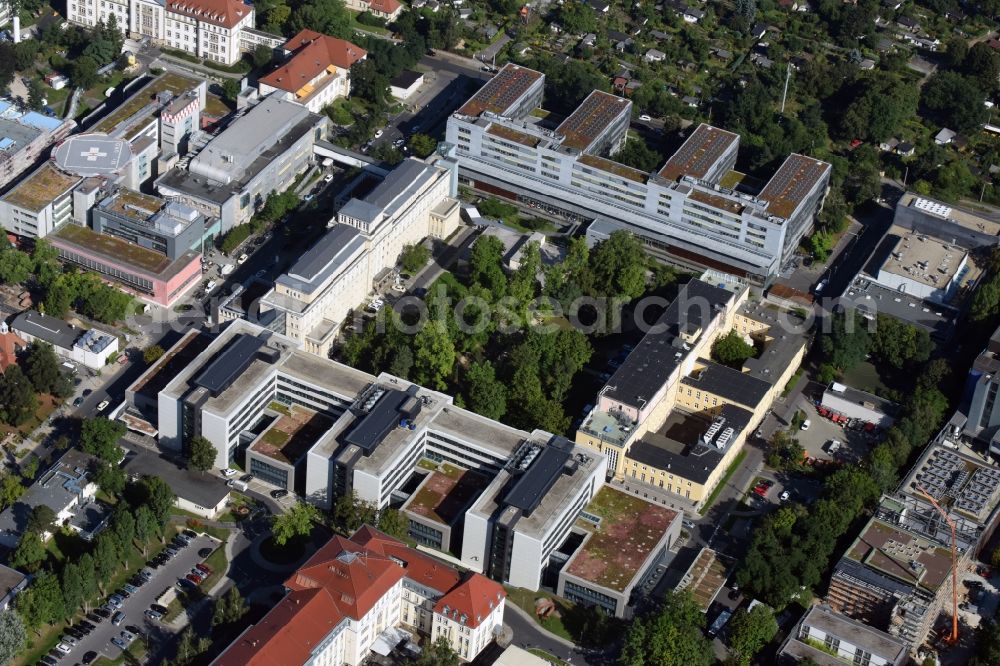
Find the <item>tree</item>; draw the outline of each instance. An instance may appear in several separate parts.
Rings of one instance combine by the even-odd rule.
[[[32,264],[30,256],[7,245],[6,249],[0,249],[0,283],[7,284],[18,284],[27,281],[32,271]]]
[[[496,237],[483,235],[476,240],[471,249],[469,261],[469,278],[471,283],[481,286],[489,292],[495,300],[502,298],[507,292],[507,278],[502,269],[503,257],[505,249],[502,242]]]
[[[416,666],[459,666],[460,662],[459,657],[456,652],[452,649],[448,639],[444,636],[439,636],[435,641],[425,647],[416,661]]]
[[[95,562],[91,553],[87,552],[81,555],[77,563],[78,573],[82,582],[83,597],[84,609],[89,611],[91,600],[98,596],[99,591],[99,585],[96,577]]]
[[[425,134],[418,133],[411,136],[408,143],[411,153],[415,156],[422,159],[427,157],[433,153],[437,148],[437,141],[432,137]]]
[[[50,572],[43,572],[38,574],[33,583],[16,597],[16,609],[21,616],[26,626],[34,630],[38,633],[40,628],[63,619],[65,610],[58,578]]]
[[[209,470],[214,466],[216,459],[217,452],[215,447],[209,440],[202,436],[197,436],[190,441],[188,461],[190,466],[202,472]]]
[[[289,510],[275,518],[272,525],[272,535],[276,544],[282,546],[295,537],[308,535],[312,529],[313,523],[320,521],[319,513],[314,505],[302,502],[298,502]]]
[[[43,342],[33,342],[26,350],[23,360],[26,375],[36,391],[40,393],[47,393],[63,397],[67,396],[72,390],[72,385],[68,378],[60,369],[60,363],[51,344]]]
[[[917,88],[908,82],[894,75],[880,72],[874,72],[857,80],[850,93],[852,99],[844,105],[845,110],[841,120],[841,130],[844,138],[876,142],[889,138],[907,120],[915,115],[917,108]]]
[[[878,315],[877,326],[872,341],[872,351],[895,368],[901,369],[908,364],[917,363],[923,363],[929,359],[934,347],[927,330],[912,325],[887,315]]]
[[[308,28],[324,34],[345,39],[352,37],[351,16],[341,0],[310,0],[304,4],[299,6],[289,19],[288,26],[290,33],[296,33],[304,28]]]
[[[96,469],[94,479],[97,484],[102,491],[114,497],[120,496],[126,487],[126,475],[123,469],[114,463],[108,462],[102,462],[94,466]]]
[[[30,108],[36,111],[41,111],[47,102],[44,84],[38,78],[31,78],[28,83],[28,96],[27,103]]]
[[[996,91],[1000,74],[1000,57],[991,46],[984,42],[978,42],[969,49],[963,63],[963,69],[967,75],[974,78],[978,83],[980,88],[988,95]]]
[[[241,81],[238,79],[227,78],[222,84],[223,96],[224,99],[229,102],[236,102],[242,87]]]
[[[11,556],[11,564],[14,568],[21,569],[29,573],[37,571],[41,564],[45,559],[47,555],[44,545],[38,532],[32,531],[26,531],[22,535],[16,547]]]
[[[34,414],[38,406],[36,395],[29,381],[17,364],[11,364],[4,372],[0,379],[0,420],[10,425],[17,426],[23,423]]]
[[[378,515],[377,525],[378,529],[390,536],[400,539],[404,539],[408,534],[408,521],[398,509],[387,508],[380,511]]]
[[[730,620],[727,631],[729,646],[733,653],[735,661],[740,666],[749,666],[753,657],[768,643],[774,638],[778,630],[778,625],[771,610],[765,604],[758,604],[749,612],[745,609],[740,609]]]
[[[234,585],[227,592],[223,598],[225,602],[225,621],[229,623],[235,623],[242,619],[249,610],[245,600],[240,593],[239,589]]]
[[[859,316],[853,316],[849,321],[844,313],[833,315],[830,332],[822,336],[820,340],[820,349],[829,363],[840,370],[849,370],[865,359],[871,347],[871,337]]]
[[[113,421],[102,417],[85,420],[81,429],[80,441],[82,449],[87,453],[95,456],[106,462],[119,463],[122,456],[118,442],[125,434],[126,430],[125,425],[118,421]]]
[[[987,111],[984,105],[986,94],[976,79],[951,71],[940,71],[931,76],[923,88],[921,95],[921,103],[928,114],[936,121],[960,132],[967,133],[974,130],[984,123],[987,118]]]
[[[143,355],[144,362],[148,365],[152,365],[164,355],[165,351],[161,345],[152,345],[144,350]]]
[[[443,322],[435,320],[427,322],[414,338],[414,374],[417,382],[423,385],[441,389],[446,387],[446,378],[451,374],[456,354],[454,344],[449,335],[448,329]]]
[[[274,54],[273,49],[264,44],[260,44],[253,50],[252,57],[254,69],[263,67],[271,62]]]
[[[136,518],[130,510],[117,510],[112,521],[112,529],[120,545],[123,552],[123,559],[127,558],[128,552],[133,546],[133,542],[136,536]]]
[[[969,666],[989,666],[1000,663],[1000,623],[995,619],[991,619],[980,624],[977,630],[975,640],[975,651],[969,662]]]
[[[143,504],[138,507],[135,512],[135,536],[141,547],[142,554],[145,558],[147,552],[149,540],[159,531],[155,516],[147,505]]]
[[[32,509],[28,517],[25,529],[40,534],[51,532],[57,517],[55,511],[47,505],[43,504],[37,504]]]
[[[98,77],[97,71],[99,67],[92,56],[84,55],[73,60],[70,65],[69,72],[71,81],[73,86],[85,89],[91,88],[97,83]]]
[[[660,154],[651,149],[644,139],[639,136],[633,136],[628,138],[624,146],[614,157],[616,161],[647,173],[655,170],[663,160]]]
[[[33,481],[37,475],[40,464],[40,460],[37,455],[32,454],[25,458],[21,465],[21,477],[27,482]]]
[[[423,268],[430,259],[430,253],[426,246],[419,244],[405,245],[399,257],[399,262],[404,272],[411,275],[415,274]]]
[[[101,533],[96,537],[93,552],[95,571],[98,578],[100,587],[104,592],[104,586],[112,577],[116,571],[119,560],[120,559],[115,537],[110,533],[106,531]]]
[[[503,383],[497,379],[494,367],[489,361],[485,360],[481,362],[475,362],[470,365],[465,376],[466,389],[465,394],[467,406],[473,411],[493,420],[499,420],[507,411],[507,390]]]
[[[4,509],[12,505],[25,492],[25,488],[22,484],[18,477],[12,474],[5,474],[0,481],[0,510]]]
[[[969,52],[969,47],[965,37],[954,35],[946,41],[946,52],[945,57],[949,66],[954,69],[961,67]]]
[[[689,593],[668,592],[660,607],[647,616],[636,618],[627,630],[619,662],[623,666],[709,666],[714,660],[711,641],[703,635],[704,616]]]
[[[747,342],[744,338],[735,328],[724,335],[719,337],[714,343],[711,350],[711,356],[717,362],[737,369],[741,369],[745,361],[755,355],[755,349],[753,345]]]
[[[0,612],[0,664],[9,664],[21,653],[27,642],[26,629],[20,615],[14,609],[8,609]]]
[[[84,583],[79,571],[79,567],[75,562],[69,561],[64,564],[60,577],[61,589],[64,604],[65,612],[68,617],[72,617],[81,605],[84,599]]]
[[[590,253],[590,267],[593,274],[594,284],[605,287],[608,291],[602,296],[609,297],[622,297],[630,300],[642,295],[645,289],[645,281],[646,259],[644,251],[638,238],[628,231],[620,230],[612,233],[609,238],[598,243]]]
[[[176,495],[167,483],[157,476],[145,476],[141,484],[145,495],[145,501],[159,525],[164,525],[169,517],[172,508],[176,499]]]
[[[173,664],[176,666],[186,666],[196,660],[198,656],[206,651],[212,642],[207,638],[198,636],[192,625],[189,624],[181,633],[177,645],[176,656]]]
[[[373,524],[376,520],[376,507],[372,504],[362,500],[353,492],[349,494],[340,496],[335,503],[333,510],[334,523],[343,533],[350,533],[356,530],[364,524]]]

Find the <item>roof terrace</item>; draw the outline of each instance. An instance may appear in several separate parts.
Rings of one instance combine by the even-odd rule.
[[[39,169],[23,180],[3,198],[7,202],[18,207],[35,212],[39,211],[79,183],[83,179],[77,176],[66,174],[48,162]]]
[[[627,179],[645,185],[648,181],[648,174],[632,167],[604,158],[595,155],[587,154],[579,155],[577,161],[583,164]]]
[[[172,263],[171,259],[165,255],[125,241],[113,236],[100,234],[84,227],[67,224],[53,234],[55,238],[61,239],[78,246],[83,249],[94,252],[120,263],[124,263],[152,274],[159,274],[166,270]]]
[[[445,525],[453,525],[460,517],[467,506],[487,485],[489,480],[480,474],[447,463],[443,463],[435,467],[403,508],[407,511]]]
[[[897,528],[874,517],[844,555],[846,557],[898,580],[935,592],[945,583],[951,570],[951,556],[949,550],[928,540]]]
[[[252,451],[286,464],[295,464],[319,439],[331,426],[333,422],[328,417],[297,405],[288,407],[279,403],[272,403],[269,408],[281,414],[261,435],[251,447]]]
[[[169,92],[176,96],[194,88],[199,84],[198,80],[190,77],[172,72],[167,72],[141,88],[116,109],[106,116],[89,131],[100,132],[109,134],[123,122],[142,110],[145,106],[155,101],[156,96],[162,92]]]
[[[581,518],[576,525],[590,532],[590,536],[576,552],[567,565],[567,573],[605,588],[621,592],[631,584],[678,515],[675,511],[651,504],[639,498],[605,486],[598,493],[586,508],[586,512],[601,519],[599,526]]]

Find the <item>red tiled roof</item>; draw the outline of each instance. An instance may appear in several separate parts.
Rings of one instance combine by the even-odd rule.
[[[390,15],[398,11],[402,4],[396,0],[368,0],[368,3],[372,10],[378,12]]]
[[[506,595],[502,586],[496,582],[479,574],[473,575],[438,601],[434,608],[434,613],[445,614],[445,607],[449,610],[447,616],[453,619],[467,618],[465,625],[475,628],[486,618]]]
[[[16,334],[11,332],[0,334],[0,371],[4,370],[9,366],[16,362],[16,355],[18,351],[27,347],[28,343]]]
[[[384,556],[403,562],[406,577],[425,586],[443,593],[451,589],[460,582],[460,576],[456,570],[443,564],[368,526],[363,526],[352,537],[352,541],[362,544],[371,552],[376,552]]]
[[[325,588],[330,593],[340,612],[358,621],[405,575],[403,568],[387,557],[372,553],[361,545],[339,536],[326,544],[284,584],[291,589]]]
[[[366,57],[367,51],[348,41],[332,37],[308,29],[304,29],[284,44],[284,49],[293,53],[290,59],[282,66],[259,80],[272,87],[291,92],[298,91],[331,65],[343,69],[348,69],[356,62]]]
[[[467,625],[475,627],[486,617],[504,595],[503,587],[477,573],[463,583],[457,571],[366,525],[349,538],[335,537],[322,546],[284,585],[291,591],[260,622],[246,631],[212,663],[217,666],[278,666],[306,662],[317,645],[345,618],[360,619],[403,577],[446,594],[441,601],[467,617]]]
[[[330,594],[324,589],[295,590],[285,597],[257,624],[252,626],[227,648],[213,663],[218,666],[283,666],[287,664],[301,664],[308,661],[313,650],[344,618],[339,612]]]
[[[232,28],[250,13],[253,9],[241,0],[167,0],[166,7],[168,11],[180,14],[203,21],[228,28]]]

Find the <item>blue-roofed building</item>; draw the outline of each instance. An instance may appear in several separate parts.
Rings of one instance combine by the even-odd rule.
[[[75,121],[51,117],[32,111],[24,111],[8,100],[0,99],[0,190],[29,168],[38,160],[45,157],[50,146],[60,141],[70,134],[76,125]]]
[[[306,351],[326,356],[346,316],[361,305],[366,297],[394,266],[404,246],[417,243],[426,237],[446,238],[458,227],[459,205],[453,197],[455,190],[454,172],[448,168],[410,158],[394,169],[366,197],[350,199],[339,211],[334,225],[288,272],[277,279],[274,290],[262,299],[262,310],[277,312],[273,328],[304,344]]]
[[[83,452],[70,449],[48,470],[42,474],[20,498],[0,514],[0,547],[15,548],[25,530],[32,511],[36,506],[45,505],[52,509],[56,516],[55,524],[60,527],[67,526],[89,541],[105,526],[109,515],[108,507],[94,500],[98,485],[93,480],[91,470],[97,459]],[[50,534],[44,533],[42,539],[47,539]]]

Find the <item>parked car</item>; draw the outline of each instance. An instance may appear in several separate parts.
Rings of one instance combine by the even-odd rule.
[[[790,494],[788,490],[783,490],[779,497],[781,501],[786,501],[790,498]]]
[[[126,616],[124,612],[119,611],[115,613],[112,619],[112,623],[116,626],[120,626],[124,621]]]
[[[195,565],[195,569],[201,572],[205,575],[211,574],[212,571],[210,567],[203,563],[199,563]]]
[[[97,657],[97,653],[94,651],[87,651],[84,655],[81,661],[84,665],[91,664]]]
[[[245,474],[240,477],[240,481],[247,483],[251,482],[254,478],[252,474]]]
[[[277,490],[271,491],[270,496],[274,499],[280,499],[285,497],[288,495],[288,491],[284,489],[275,489]]]
[[[61,642],[72,647],[78,644],[79,640],[72,635],[71,630],[68,629],[65,635],[61,637]],[[78,634],[81,639],[83,634]]]
[[[177,581],[176,585],[179,589],[184,590],[192,590],[197,588],[196,584],[190,580],[186,578],[182,578]]]
[[[201,583],[205,579],[201,576],[193,573],[188,573],[185,577],[187,580],[195,584],[196,586],[201,584]]]
[[[808,430],[811,424],[811,420],[807,419],[802,422],[800,428],[803,432],[804,431]]]
[[[639,116],[639,120],[644,122],[648,122],[652,120],[651,116],[647,114],[643,114]]]
[[[190,539],[194,539],[197,538],[198,534],[192,530],[190,529],[185,529],[182,533],[184,536]]]
[[[56,666],[59,662],[54,658],[48,655],[41,657],[40,662],[45,664],[49,666]]]
[[[133,641],[136,636],[131,632],[127,630],[122,630],[121,635],[122,639],[129,643]]]
[[[212,548],[207,547],[199,550],[198,553],[199,557],[206,558],[210,556],[214,552]]]
[[[249,257],[246,253],[244,253],[239,256],[237,260],[237,264],[241,265],[247,261]]]
[[[151,620],[156,621],[160,620],[163,616],[162,614],[156,611],[150,610],[145,610],[145,616]]]
[[[121,638],[116,636],[111,639],[111,642],[122,650],[126,650],[128,646]]]
[[[222,470],[222,475],[227,478],[234,476],[239,472],[236,470],[231,468],[227,468]]]
[[[111,616],[111,612],[102,607],[103,608],[98,608],[93,611],[95,615],[102,619],[106,619]]]
[[[134,594],[138,592],[139,591],[137,587],[130,584],[124,584],[123,589],[129,594]]]
[[[85,398],[81,397],[77,397],[73,402],[73,406],[78,407],[80,407],[83,403]]]
[[[64,643],[59,643],[54,647],[60,652],[64,654],[68,654],[71,650],[70,646]]]
[[[104,411],[109,405],[110,404],[108,400],[104,400],[99,403],[97,407],[97,411],[100,412]]]
[[[159,604],[150,604],[150,609],[164,616],[168,611],[166,607]]]

